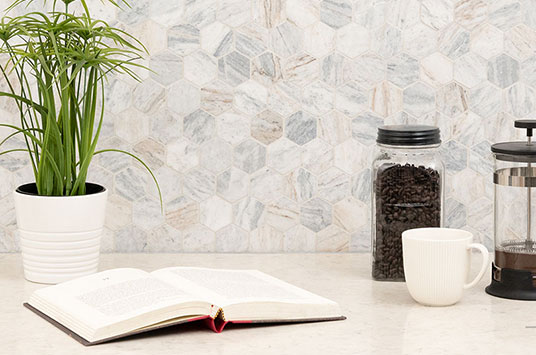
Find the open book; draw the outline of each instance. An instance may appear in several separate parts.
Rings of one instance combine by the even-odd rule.
[[[337,303],[319,296],[255,270],[224,270],[188,267],[172,267],[158,270],[151,273],[136,269],[128,268],[113,269],[41,289],[34,292],[25,306],[38,314],[85,345],[91,345],[154,329],[203,319],[212,330],[220,333],[228,322],[245,323],[300,322],[344,319]]]

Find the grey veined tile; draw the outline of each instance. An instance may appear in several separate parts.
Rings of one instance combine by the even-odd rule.
[[[344,252],[348,251],[350,239],[349,234],[337,226],[335,225],[330,225],[330,226],[316,234],[316,252]]]
[[[266,148],[262,145],[253,140],[247,140],[235,147],[234,152],[234,165],[244,171],[251,174],[256,171],[265,166],[266,160]]]
[[[480,85],[471,89],[468,96],[469,102],[469,108],[476,113],[481,116],[485,119],[490,119],[491,117],[499,112],[501,108],[502,92],[501,90],[488,82],[485,82]]]
[[[244,2],[241,0],[222,0],[220,3],[220,7],[218,13],[218,19],[223,22],[231,26],[236,27],[246,24],[252,20],[252,2]]]
[[[307,169],[315,174],[318,174],[326,170],[333,165],[333,149],[331,145],[327,143],[322,139],[316,139],[304,145],[303,156],[303,166]]]
[[[419,117],[435,109],[435,99],[434,90],[430,87],[420,82],[417,82],[404,90],[403,96],[404,106],[404,110],[415,117]]]
[[[247,251],[249,239],[249,233],[237,226],[233,224],[227,226],[216,232],[216,252],[243,252]]]
[[[469,151],[469,157],[468,164],[470,168],[484,176],[489,176],[493,171],[493,155],[491,151],[491,144],[487,141],[483,141],[478,144],[472,147]]]
[[[184,135],[190,139],[194,142],[200,144],[207,141],[212,138],[215,132],[215,117],[202,110],[197,110],[184,118],[183,129]]]
[[[319,232],[329,226],[332,222],[332,209],[331,205],[327,202],[319,198],[315,198],[302,205],[300,212],[300,223],[304,226],[315,232]]]
[[[439,52],[435,52],[424,58],[421,61],[421,79],[425,82],[435,87],[439,87],[450,82],[453,77],[453,63],[449,58]]]
[[[199,154],[197,145],[185,139],[181,139],[171,143],[167,147],[167,165],[180,172],[184,172],[195,167],[199,164]]]
[[[234,205],[233,207],[234,223],[246,230],[251,231],[257,229],[260,220],[263,215],[265,209],[265,205],[259,201],[251,197],[247,197]]]
[[[336,44],[337,50],[349,57],[354,58],[363,53],[369,50],[371,38],[369,30],[361,26],[354,23],[350,23],[337,31]]]
[[[309,200],[315,195],[317,188],[317,179],[312,173],[305,169],[301,168],[295,170],[285,177],[287,180],[285,196],[294,201],[301,203],[305,202]]]
[[[445,165],[447,171],[454,172],[458,172],[464,170],[467,166],[467,148],[461,144],[453,140],[447,142],[442,144],[441,149],[441,155]]]
[[[326,84],[320,81],[316,81],[311,84],[307,86],[303,89],[302,104],[306,110],[310,112],[315,115],[319,115],[324,114],[329,111],[333,108],[334,94],[333,89]]]
[[[202,49],[211,55],[215,57],[219,57],[226,54],[232,50],[233,40],[233,33],[232,29],[228,26],[220,22],[213,22],[202,29],[200,35],[202,40],[200,40]]]
[[[516,26],[508,31],[505,36],[505,51],[516,58],[523,60],[533,55],[536,50],[536,31],[524,24]]]
[[[514,116],[519,118],[526,117],[536,109],[536,90],[533,88],[528,86],[523,83],[517,83],[507,89],[505,96],[505,107],[506,111]]]
[[[419,22],[420,6],[421,4],[419,0],[391,0],[386,7],[386,18],[387,22],[399,28],[404,29],[415,24],[415,23]]]
[[[200,45],[200,33],[199,29],[189,24],[182,24],[171,27],[168,31],[168,45],[169,49],[180,55],[186,55],[195,51]]]
[[[453,2],[449,0],[421,0],[421,21],[432,28],[436,29],[440,29],[452,22],[454,15],[454,11]]]
[[[235,33],[235,46],[237,51],[250,58],[257,56],[265,52],[269,43],[270,39],[269,31],[266,29],[252,24],[239,29]]]
[[[384,0],[357,0],[353,2],[356,10],[354,14],[354,21],[359,24],[367,28],[372,29],[377,28],[381,26],[386,23],[387,6],[391,5],[388,1]]]
[[[188,55],[184,59],[184,77],[194,83],[200,86],[205,84],[211,81],[216,78],[217,74],[217,63],[215,58],[202,51],[198,51]]]
[[[115,252],[124,252],[128,253],[135,252],[144,252],[147,246],[147,233],[140,228],[133,225],[124,228],[119,231],[115,234]]]
[[[317,196],[329,202],[334,203],[338,202],[344,198],[349,195],[350,189],[350,176],[346,174],[340,170],[334,167],[332,167],[325,172],[318,176],[318,185]]]
[[[350,1],[346,0],[325,0],[320,3],[320,20],[335,29],[338,29],[351,22],[352,18],[352,5]]]
[[[250,78],[250,59],[235,51],[222,58],[220,58],[218,62],[219,78],[223,80],[233,86],[236,86],[246,81]]]
[[[153,80],[150,79],[138,84],[134,90],[133,95],[133,106],[139,110],[145,113],[152,111],[157,109],[163,101],[165,96],[165,91],[162,86]]]
[[[506,88],[519,80],[519,63],[514,59],[505,54],[501,54],[488,62],[488,80],[492,82],[502,88]]]
[[[285,190],[285,184],[286,182],[284,178],[280,173],[269,167],[264,167],[250,175],[250,195],[264,203],[270,202],[282,195]]]
[[[479,84],[487,78],[487,69],[488,64],[487,60],[477,54],[470,52],[458,58],[455,62],[454,67],[453,76],[456,81],[464,85],[469,88],[473,87]]]
[[[267,149],[267,165],[274,168],[279,172],[285,174],[298,167],[301,165],[301,160],[302,152],[300,147],[286,138],[281,138],[270,144]]]
[[[471,46],[470,44],[471,51],[478,54],[484,58],[488,59],[502,52],[503,51],[504,35],[502,31],[495,27],[486,23],[474,29],[471,33]]]
[[[362,171],[356,175],[352,178],[352,187],[351,185],[352,194],[355,198],[361,201],[366,203],[370,202],[371,196],[371,187],[372,181],[371,183],[372,178],[371,169],[366,168]]]
[[[413,58],[406,54],[400,54],[388,60],[387,65],[387,79],[395,84],[401,88],[403,88],[418,80],[419,76],[419,64],[417,60]]]
[[[179,81],[171,86],[168,92],[167,99],[167,104],[170,109],[177,113],[181,115],[187,115],[193,112],[199,108],[200,104],[200,90],[184,79]]]
[[[338,53],[333,53],[323,58],[321,66],[321,77],[323,81],[330,85],[335,87],[343,84],[345,80],[344,75],[344,69],[345,65],[348,65],[348,60],[342,55]]]
[[[281,59],[277,56],[270,52],[266,52],[257,57],[252,59],[251,66],[251,78],[260,83],[266,85],[270,85],[278,82],[282,77],[282,68]]]
[[[376,140],[377,130],[379,126],[383,125],[384,121],[382,117],[376,115],[370,112],[366,112],[354,118],[351,123],[352,137],[359,142],[366,145],[371,145],[375,144]]]
[[[182,22],[185,23],[191,24],[200,28],[201,28],[216,21],[216,15],[218,8],[218,0],[197,0],[195,1],[188,1],[184,2],[184,10],[182,14]]]
[[[301,29],[294,25],[288,22],[282,24],[271,30],[271,36],[272,48],[275,53],[280,56],[284,58],[292,55],[297,53],[301,50],[303,42],[303,33]]]
[[[184,252],[214,252],[215,248],[215,235],[213,231],[204,226],[200,224],[196,224],[186,228],[182,231],[183,233],[183,248]]]
[[[349,116],[355,115],[367,109],[368,105],[368,94],[367,90],[358,85],[354,82],[350,82],[338,88],[336,94],[336,109],[340,111]]]
[[[534,87],[536,87],[536,56],[532,56],[521,64],[521,76],[525,82]]]
[[[344,72],[343,77],[344,81],[348,80],[352,80],[359,84],[364,86],[373,85],[385,80],[387,69],[386,60],[373,53],[365,53],[349,63],[344,65]]]
[[[169,85],[178,80],[182,78],[183,72],[183,61],[182,57],[176,55],[166,50],[155,55],[151,56],[149,63],[149,68],[155,72],[151,72],[151,77],[158,82],[164,85]]]
[[[467,218],[466,208],[463,204],[452,198],[448,198],[445,203],[445,219],[446,217],[445,225],[450,228],[463,228],[466,224],[466,216]]]
[[[210,228],[211,230],[216,231],[232,223],[233,217],[233,212],[232,205],[228,202],[224,200],[217,196],[213,196],[208,199],[200,203],[200,222]]]
[[[176,229],[169,225],[165,224],[148,232],[147,241],[147,252],[181,252],[183,249],[182,245],[183,241],[181,233]]]
[[[467,99],[466,90],[458,84],[454,82],[444,86],[438,91],[436,99],[437,101],[437,107],[439,111],[450,117],[454,117],[461,113],[466,111],[468,107]]]
[[[245,115],[241,113],[234,111],[228,111],[216,117],[216,131],[218,135],[223,139],[229,143],[233,145],[237,144],[243,141],[250,136],[250,125],[249,118]]]
[[[470,33],[455,23],[451,23],[440,31],[438,40],[438,44],[440,52],[452,59],[454,59],[468,52],[470,43]]]
[[[130,167],[120,172],[120,173],[115,176],[114,187],[115,185],[115,191],[121,196],[131,201],[137,200],[141,198],[145,195],[145,187],[147,184],[149,177],[146,171],[136,167]]]
[[[204,200],[212,196],[215,192],[216,183],[215,178],[213,174],[205,170],[201,169],[196,169],[191,171],[184,175],[184,192],[185,196],[189,198],[199,202]]]
[[[216,138],[202,144],[199,149],[200,157],[200,165],[206,169],[214,173],[219,173],[226,169],[232,165],[232,150],[231,146],[220,138]]]
[[[296,143],[302,145],[308,142],[316,137],[317,131],[317,121],[315,117],[303,111],[299,111],[287,118],[285,128],[285,134],[287,138]]]
[[[238,168],[232,167],[224,172],[218,176],[217,181],[217,193],[224,198],[229,201],[234,202],[238,200],[247,196],[249,189],[249,175]]]
[[[418,23],[404,30],[402,34],[402,38],[403,48],[406,53],[412,56],[419,58],[427,55],[437,50],[438,38],[438,31],[433,29],[422,23]]]
[[[496,0],[489,2],[488,9],[488,22],[504,31],[505,31],[514,26],[522,21],[521,4],[516,0]]]
[[[247,114],[252,115],[256,114],[262,111],[266,108],[268,97],[268,92],[267,88],[260,84],[252,80],[248,80],[237,87],[235,90],[234,106],[239,110]]]
[[[389,58],[399,53],[402,48],[402,35],[401,31],[397,28],[389,25],[385,25],[376,29],[372,34],[371,49],[379,55],[384,58]]]

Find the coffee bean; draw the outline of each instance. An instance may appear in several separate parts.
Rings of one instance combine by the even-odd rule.
[[[392,164],[384,164],[378,169],[375,182],[375,195],[376,211],[375,230],[376,234],[373,246],[373,264],[372,277],[377,280],[392,280],[403,281],[404,279],[401,235],[403,231],[414,228],[429,227],[439,227],[441,212],[441,179],[438,171],[423,166]]]

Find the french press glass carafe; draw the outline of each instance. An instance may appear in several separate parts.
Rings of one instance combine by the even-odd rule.
[[[494,224],[495,260],[492,266],[492,282],[486,289],[487,293],[495,296],[512,299],[527,300],[536,300],[536,209],[533,205],[536,201],[536,142],[532,141],[533,131],[536,127],[536,120],[516,120],[514,127],[526,129],[528,140],[515,142],[503,142],[492,145],[491,149],[495,157],[494,186]]]

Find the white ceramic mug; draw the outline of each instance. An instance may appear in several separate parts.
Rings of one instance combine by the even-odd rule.
[[[477,243],[473,243],[473,234],[465,230],[442,228],[420,228],[408,230],[402,233],[404,269],[407,287],[413,299],[424,305],[433,306],[448,306],[456,303],[462,298],[463,290],[472,287],[481,279],[488,267],[489,252],[484,245]],[[478,249],[482,254],[482,266],[476,278],[471,283],[466,283],[471,265],[471,249]]]

